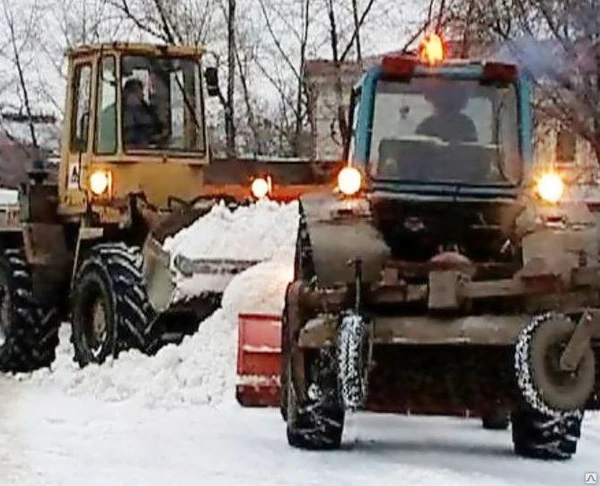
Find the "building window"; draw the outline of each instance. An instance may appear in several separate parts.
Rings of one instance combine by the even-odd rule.
[[[556,162],[560,164],[572,164],[575,162],[576,152],[576,137],[573,132],[561,129],[557,132],[555,149],[556,157]]]

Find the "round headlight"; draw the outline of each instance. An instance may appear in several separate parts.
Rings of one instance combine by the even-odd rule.
[[[550,203],[554,203],[558,202],[564,193],[565,185],[562,179],[558,174],[551,172],[542,175],[537,182],[537,191],[542,199]]]
[[[105,171],[94,171],[91,175],[89,179],[90,189],[94,194],[99,196],[105,193],[109,187],[110,183],[110,174]]]
[[[340,191],[344,194],[349,196],[356,194],[360,190],[362,182],[362,177],[360,171],[354,167],[346,167],[342,169],[338,175],[338,187]]]
[[[251,188],[252,193],[255,198],[260,199],[264,198],[269,192],[270,188],[268,181],[263,178],[259,177],[259,178],[254,179],[252,183]]]

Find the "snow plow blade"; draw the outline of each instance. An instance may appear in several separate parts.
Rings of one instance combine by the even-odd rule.
[[[190,277],[197,274],[212,275],[226,274],[227,275],[235,275],[260,262],[259,260],[242,260],[214,258],[207,258],[191,259],[181,255],[176,255],[174,259],[174,264],[177,269],[183,276]]]
[[[238,318],[238,344],[236,398],[239,404],[245,407],[279,407],[280,386],[281,334],[281,315],[239,313]]]

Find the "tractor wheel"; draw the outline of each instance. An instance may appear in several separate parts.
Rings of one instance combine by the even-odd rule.
[[[576,452],[577,442],[581,434],[581,425],[583,418],[583,411],[565,413],[558,417],[544,414],[527,407],[525,409],[513,412],[511,416],[512,424],[512,437],[515,453],[520,456],[537,459],[552,460],[562,460],[569,459]]]
[[[337,363],[330,350],[322,350],[319,357],[309,364],[306,378],[309,385],[306,401],[301,402],[295,391],[290,368],[286,374],[287,402],[287,439],[290,446],[302,449],[313,450],[331,450],[340,449],[344,424],[344,412],[341,402],[336,369]]]
[[[509,428],[510,422],[510,415],[503,412],[497,411],[482,417],[482,428],[489,430],[505,430]]]
[[[331,450],[340,448],[345,416],[341,398],[338,377],[338,365],[334,350],[320,350],[318,356],[305,354],[305,378],[307,386],[307,397],[304,401],[297,395],[292,372],[292,355],[288,328],[289,324],[289,287],[288,287],[282,324],[282,374],[281,413],[287,423],[287,437],[289,445],[297,448],[313,450]],[[295,258],[295,281],[313,282],[315,274],[310,240],[302,205],[300,205],[300,217]]]
[[[560,357],[577,325],[567,316],[555,313],[547,313],[534,316],[530,323],[519,335],[515,346],[514,363],[518,387],[525,404],[532,409],[545,415],[559,417],[565,413],[575,411],[585,406],[594,389],[595,377],[595,357],[591,346],[587,347],[580,363],[573,372],[562,370],[560,366]]]
[[[32,279],[28,265],[22,250],[16,249],[6,249],[0,255],[0,371],[9,372],[28,372],[51,365],[55,358],[55,353],[58,342],[58,329],[59,325],[55,309],[48,309],[43,306],[34,298],[32,290]]]
[[[340,318],[338,334],[338,364],[340,387],[340,393],[345,410],[354,411],[364,405],[368,388],[367,381],[368,376],[366,372],[369,352],[367,329],[363,317],[351,311],[346,311]]]
[[[315,277],[315,271],[313,262],[309,235],[306,222],[306,217],[301,203],[299,203],[299,223],[296,243],[294,265],[294,281],[299,280],[310,282]],[[288,318],[287,314],[288,302],[288,294],[286,290],[284,307],[282,315],[281,340],[281,363],[280,380],[281,384],[280,399],[280,412],[284,421],[287,421],[288,403],[288,388],[286,385],[288,378],[288,364],[290,352],[288,338]]]
[[[111,243],[95,245],[83,260],[78,270],[73,287],[72,300],[72,340],[75,350],[75,360],[83,367],[90,363],[103,363],[108,357],[117,357],[121,351],[133,348],[146,352],[149,344],[149,330],[154,320],[154,313],[148,301],[142,274],[142,257],[138,248],[128,246],[122,243]]]
[[[580,436],[585,403],[593,388],[595,371],[594,355],[591,349],[587,349],[577,369],[573,372],[566,372],[560,369],[560,357],[575,327],[574,322],[566,316],[553,313],[548,313],[535,316],[530,323],[519,335],[515,348],[515,369],[518,387],[521,395],[521,406],[512,413],[512,436],[516,454],[531,458],[557,460],[570,458],[576,451],[577,442]]]

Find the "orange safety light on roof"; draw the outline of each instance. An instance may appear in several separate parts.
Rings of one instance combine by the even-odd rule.
[[[433,65],[442,61],[443,61],[445,55],[443,42],[440,36],[434,33],[427,36],[420,45],[419,53],[421,61],[428,64]]]

